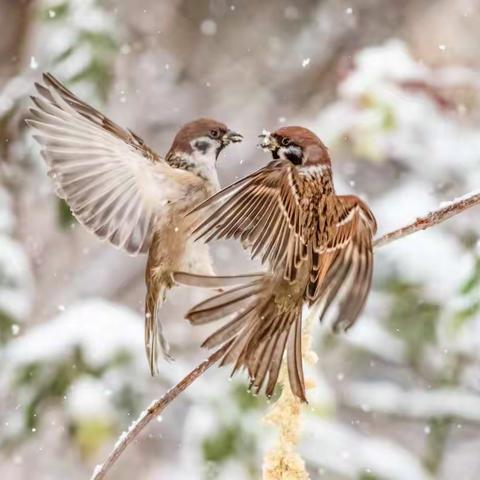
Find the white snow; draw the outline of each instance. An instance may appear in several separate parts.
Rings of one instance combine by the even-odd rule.
[[[59,78],[71,78],[85,70],[91,64],[92,54],[91,47],[88,45],[81,45],[74,49],[74,51],[63,60],[56,64],[55,71]]]
[[[14,77],[6,83],[0,91],[0,117],[2,117],[14,106],[16,102],[24,98],[31,90],[32,84],[32,80],[28,75],[22,76]]]
[[[407,89],[402,82],[418,82],[416,84],[436,87],[461,85],[476,86],[479,81],[478,72],[457,66],[433,69],[415,60],[404,43],[393,39],[381,45],[362,50],[354,57],[355,68],[339,85],[338,98],[320,114],[312,125],[325,139],[328,145],[334,145],[346,136],[351,140],[353,153],[371,161],[387,161],[393,158],[405,170],[401,178],[393,188],[369,202],[377,218],[381,234],[404,225],[429,212],[448,205],[453,197],[464,192],[477,192],[480,184],[479,162],[480,134],[475,126],[459,121],[459,117],[443,110],[427,89]],[[449,223],[401,240],[381,249],[376,267],[378,273],[387,277],[397,271],[403,279],[422,285],[427,297],[442,304],[449,303],[457,294],[460,286],[473,267],[471,255],[459,241],[459,231],[480,231],[476,223],[468,222],[469,214],[455,220],[456,230],[449,231]],[[443,185],[448,185],[453,177],[456,185],[454,193],[441,193]]]
[[[91,480],[95,480],[95,479],[100,472],[103,466],[103,464],[97,464],[94,469],[92,473]]]
[[[0,309],[19,321],[29,314],[33,299],[33,280],[28,258],[20,245],[9,237],[0,234]]]
[[[61,313],[49,322],[35,327],[9,344],[6,350],[6,356],[11,363],[20,364],[58,360],[65,357],[76,347],[81,348],[85,360],[94,366],[102,366],[109,362],[117,353],[126,352],[136,357],[143,357],[143,324],[140,316],[129,309],[100,299],[91,299],[69,306],[67,310]]]
[[[308,66],[309,66],[311,60],[310,58],[306,58],[302,60],[302,67],[304,68]]]
[[[15,223],[15,219],[12,210],[12,203],[10,195],[7,190],[0,186],[0,233],[4,233],[9,234],[11,233]]]
[[[128,430],[122,432],[116,441],[115,446],[114,444],[114,449],[117,449],[125,440],[128,436],[130,432],[135,429],[140,422],[149,414],[149,409],[144,409],[138,416],[130,425],[128,429]],[[152,402],[149,408],[153,407],[155,403],[155,402],[156,401]]]
[[[70,0],[69,4],[71,11],[70,18],[76,28],[89,31],[105,33],[114,29],[114,16],[108,15],[106,11],[100,8],[95,0]]]
[[[432,390],[415,389],[405,390],[392,382],[377,382],[351,382],[345,388],[342,395],[343,401],[352,406],[359,407],[367,407],[371,411],[414,418],[431,418],[440,416],[454,416],[475,422],[480,422],[480,396],[457,388],[447,388]]]
[[[32,70],[36,70],[38,67],[38,63],[35,57],[33,56],[31,56],[30,61],[30,67]]]
[[[432,480],[430,476],[415,455],[386,438],[362,435],[344,424],[331,420],[322,420],[314,416],[310,416],[308,422],[304,422],[304,432],[301,451],[303,456],[313,465],[326,468],[349,478],[356,478],[368,471],[381,478],[387,478],[391,480]]]
[[[411,56],[405,44],[398,40],[389,40],[384,45],[370,47],[362,50],[355,56],[356,69],[352,72],[340,86],[339,91],[339,95],[348,97],[357,96],[378,87],[383,88],[385,80],[423,79],[428,73],[428,69],[415,61]]]
[[[114,409],[108,396],[105,392],[105,384],[100,380],[88,376],[84,376],[76,380],[69,389],[65,403],[66,412],[74,419],[78,421],[85,419],[100,418],[104,420],[110,419],[114,416]]]
[[[396,363],[402,363],[405,359],[405,346],[401,340],[390,333],[378,322],[368,315],[362,315],[361,319],[354,326],[345,336],[345,340],[354,345],[370,352],[388,361]]]

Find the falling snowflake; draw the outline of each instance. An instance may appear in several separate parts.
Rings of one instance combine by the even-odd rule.
[[[38,63],[34,56],[31,56],[30,61],[30,67],[32,70],[36,70],[38,67]]]
[[[310,64],[310,60],[311,60],[310,58],[306,58],[302,60],[302,67],[305,68]]]
[[[216,34],[217,32],[217,25],[215,21],[211,19],[206,19],[201,23],[200,28],[201,33],[208,36],[212,36]]]

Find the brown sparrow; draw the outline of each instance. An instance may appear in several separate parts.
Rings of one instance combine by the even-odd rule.
[[[234,362],[233,374],[239,367],[247,367],[253,389],[258,393],[268,376],[265,390],[268,397],[273,394],[285,348],[291,389],[299,399],[306,401],[301,348],[301,319],[303,306],[315,307],[321,320],[334,300],[340,297],[339,309],[334,322],[334,329],[348,329],[361,313],[370,289],[373,265],[372,238],[376,231],[376,221],[368,206],[356,196],[335,194],[330,159],[327,148],[315,134],[303,127],[284,127],[271,134],[264,134],[261,147],[271,152],[274,160],[265,167],[227,187],[192,210],[197,213],[203,211],[204,217],[192,233],[205,240],[236,238],[251,252],[252,258],[258,256],[269,266],[265,273],[230,277],[210,277],[176,273],[174,277],[179,283],[209,287],[236,286],[197,305],[187,313],[187,318],[195,325],[217,320],[233,314],[233,318],[204,342],[203,346],[210,348],[228,343],[228,347],[221,364]]]
[[[169,347],[162,333],[159,310],[168,289],[173,285],[172,272],[184,269],[189,272],[214,274],[207,245],[189,240],[189,230],[192,219],[184,217],[186,212],[220,189],[216,169],[216,160],[222,149],[232,142],[240,142],[243,136],[230,130],[222,123],[209,119],[199,119],[184,125],[176,135],[168,152],[163,158],[146,145],[136,134],[117,125],[98,111],[78,98],[50,74],[44,74],[44,85],[36,84],[39,96],[31,98],[37,108],[30,109],[31,117],[27,122],[36,132],[35,138],[42,147],[41,153],[46,162],[55,184],[57,194],[67,202],[77,220],[98,236],[133,255],[148,252],[146,275],[147,294],[145,304],[145,345],[152,375],[158,374],[157,359],[159,347],[167,358]]]

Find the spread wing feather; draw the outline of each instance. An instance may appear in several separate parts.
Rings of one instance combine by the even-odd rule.
[[[67,202],[76,218],[96,235],[133,254],[148,250],[154,226],[162,204],[184,197],[185,178],[192,174],[171,167],[132,132],[124,129],[78,98],[50,74],[44,74],[44,85],[36,84],[38,96],[32,98],[35,108],[31,108],[31,117],[27,122],[37,133],[34,137],[42,147],[41,153],[49,168],[49,174],[54,180],[57,194]]]
[[[200,212],[204,214],[202,220],[193,231],[197,239],[203,238],[207,241],[218,239],[238,238],[250,249],[252,258],[260,256],[262,263],[269,262],[272,268],[276,268],[287,260],[286,274],[290,280],[294,278],[296,267],[306,255],[307,239],[304,234],[302,212],[295,187],[297,172],[289,161],[274,161],[264,168],[228,187],[194,209],[191,213]]]
[[[324,317],[334,300],[340,296],[341,300],[333,325],[335,330],[350,328],[361,312],[365,304],[370,289],[373,270],[373,254],[372,239],[377,227],[375,219],[369,208],[356,196],[340,196],[336,197],[342,208],[333,229],[332,239],[328,244],[325,252],[321,257],[320,263],[328,263],[328,267],[322,279],[312,274],[307,290],[308,299],[313,303],[321,302],[320,319]]]
[[[218,193],[195,209],[203,217],[195,230],[199,238],[214,239],[238,238],[250,249],[252,257],[261,254],[261,261],[269,263],[269,270],[263,277],[207,300],[189,312],[188,317],[195,323],[214,321],[236,312],[233,319],[204,342],[209,347],[228,341],[229,345],[221,364],[234,363],[233,372],[243,367],[248,369],[252,389],[258,393],[264,386],[268,397],[273,393],[285,349],[290,384],[293,394],[306,402],[302,358],[301,331],[301,312],[303,303],[319,305],[321,319],[335,300],[340,299],[339,308],[334,327],[350,328],[363,308],[370,288],[373,265],[372,238],[376,231],[376,222],[368,207],[356,196],[336,196],[328,184],[329,178],[323,178],[321,167],[299,173],[290,162],[276,161]]]

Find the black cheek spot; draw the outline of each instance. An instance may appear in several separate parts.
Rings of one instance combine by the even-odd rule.
[[[295,165],[301,165],[302,163],[302,156],[297,154],[297,153],[289,151],[287,151],[285,155],[288,160]]]
[[[210,146],[209,142],[203,141],[196,141],[194,144],[195,149],[199,151],[203,154],[205,154],[208,150]]]

